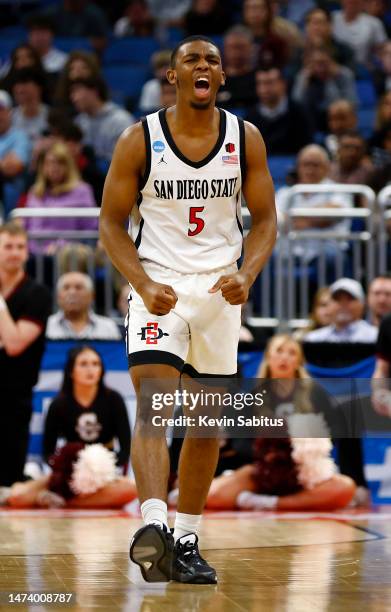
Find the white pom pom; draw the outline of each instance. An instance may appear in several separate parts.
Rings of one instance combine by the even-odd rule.
[[[95,444],[87,446],[78,453],[78,458],[74,465],[70,487],[76,495],[81,494],[85,495],[94,493],[107,484],[115,480],[116,474],[115,455],[101,444]]]
[[[298,479],[301,485],[306,489],[310,489],[333,476],[337,470],[334,462],[329,455],[332,448],[331,442],[329,438],[291,438],[292,449],[292,457],[297,465],[298,475]]]

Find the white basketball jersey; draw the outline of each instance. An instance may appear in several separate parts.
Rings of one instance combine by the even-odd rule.
[[[137,205],[133,208],[131,220],[131,235],[138,250],[140,260],[153,262],[182,273],[201,273],[228,266],[240,258],[242,246],[241,191],[245,161],[244,122],[230,113],[220,109],[220,127],[218,140],[212,151],[202,161],[194,162],[186,158],[176,146],[170,133],[166,119],[165,109],[146,117],[143,121],[144,134],[146,143],[146,169],[141,186]]]

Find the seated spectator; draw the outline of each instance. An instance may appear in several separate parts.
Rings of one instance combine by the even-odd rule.
[[[278,215],[283,217],[288,210],[299,208],[352,208],[352,196],[332,191],[334,182],[329,179],[330,165],[326,151],[318,145],[308,145],[299,153],[297,169],[298,175],[298,184],[330,185],[330,192],[307,194],[298,194],[289,200],[289,188],[283,187],[276,193],[276,205]],[[337,232],[345,232],[349,230],[350,224],[349,220],[322,219],[316,218],[298,218],[293,221],[293,227],[299,230],[316,229],[321,237],[323,228]],[[296,239],[291,248],[291,252],[302,261],[311,262],[320,254],[320,241],[312,238],[304,240]],[[348,245],[331,239],[322,240],[322,250],[324,254],[332,259],[341,248],[346,249]],[[283,249],[287,246],[281,240],[277,248]]]
[[[93,149],[82,144],[83,134],[79,126],[69,121],[58,124],[55,139],[64,142],[68,148],[72,156],[83,181],[89,184],[93,190],[94,194],[94,199],[97,206],[100,206],[102,197],[105,175],[98,167]]]
[[[26,208],[47,208],[50,214],[50,208],[57,207],[95,207],[95,203],[91,187],[82,181],[71,153],[65,145],[59,142],[54,144],[43,154],[39,164],[36,180],[28,194],[26,202]],[[32,240],[29,245],[32,253],[42,252],[52,254],[66,242],[61,237],[61,232],[65,230],[92,230],[97,229],[97,218],[87,218],[83,219],[75,217],[64,218],[48,217],[38,217],[30,219],[26,222],[29,231],[46,231],[52,235],[49,240],[41,241]]]
[[[95,314],[92,308],[94,294],[92,282],[88,275],[78,272],[69,272],[60,277],[57,284],[57,299],[59,311],[49,317],[46,335],[47,339],[78,339],[101,340],[116,340],[122,337],[116,324],[110,318]]]
[[[99,53],[104,49],[107,43],[108,27],[105,15],[100,8],[93,3],[86,0],[62,0],[62,2],[53,4],[42,13],[50,18],[54,25],[56,35],[68,37],[86,37],[90,38],[93,48]]]
[[[243,7],[243,23],[250,31],[253,37],[254,41],[258,46],[258,65],[265,67],[275,66],[282,67],[287,63],[289,56],[289,48],[288,44],[273,28],[273,10],[270,0],[244,0]]]
[[[15,72],[13,79],[12,93],[16,106],[13,110],[12,117],[12,124],[14,128],[24,131],[28,137],[33,147],[36,141],[48,127],[47,117],[48,118],[49,107],[43,103],[43,94],[45,84],[43,80],[42,73],[37,72],[30,68],[25,68]]]
[[[47,102],[49,98],[47,89],[48,81],[48,75],[45,71],[38,53],[29,44],[23,44],[18,46],[12,51],[10,59],[2,68],[0,75],[1,79],[0,84],[0,89],[3,89],[11,93],[11,89],[14,81],[14,76],[19,70],[28,68],[32,69],[41,75],[42,79],[45,83],[45,87],[44,98]]]
[[[254,441],[253,452],[253,462],[242,467],[227,475],[223,475],[213,480],[207,499],[206,507],[210,509],[285,510],[297,511],[310,510],[333,510],[346,506],[353,498],[356,488],[352,479],[336,473],[336,467],[330,456],[331,444],[329,438],[314,438],[306,439],[306,445],[299,455],[300,438],[258,438]],[[288,406],[292,406],[288,414],[295,416],[292,412],[307,413],[327,413],[332,409],[329,398],[320,386],[311,381],[304,368],[304,359],[300,345],[288,335],[276,335],[269,341],[258,375],[263,381],[270,379],[270,392],[266,394],[262,412],[266,409],[271,416],[280,415],[287,415]],[[311,479],[307,468],[307,478],[305,474],[307,465],[311,465]],[[321,424],[323,415],[317,415]]]
[[[246,119],[258,127],[262,134],[269,154],[274,155],[284,155],[295,154],[303,147],[312,141],[312,134],[309,122],[301,106],[288,98],[287,91],[287,84],[279,68],[269,68],[256,71],[256,91],[258,98],[258,104],[247,112]]]
[[[16,204],[17,200],[23,189],[23,173],[28,166],[30,155],[30,145],[27,136],[24,131],[17,129],[12,126],[12,100],[10,96],[6,91],[0,90],[0,201],[2,201],[4,206],[6,216]]]
[[[313,119],[315,130],[324,131],[326,124],[326,116],[329,105],[337,100],[344,98],[353,104],[357,102],[356,86],[353,72],[348,68],[335,63],[328,50],[319,48],[306,54],[304,60],[304,67],[298,74],[295,79],[292,92],[293,99],[297,102],[301,102],[308,113]]]
[[[367,184],[371,177],[373,172],[373,166],[366,154],[366,143],[363,137],[357,132],[352,132],[344,134],[340,137],[337,155],[337,159],[331,164],[330,178],[338,183],[347,184]]]
[[[298,341],[302,341],[305,335],[314,330],[327,326],[331,324],[333,311],[332,310],[332,302],[330,290],[328,287],[323,287],[318,289],[313,299],[311,311],[309,315],[309,324],[305,328],[294,331],[293,338]]]
[[[75,114],[70,96],[71,83],[76,79],[83,78],[96,78],[101,77],[101,71],[98,59],[95,54],[85,51],[72,51],[69,55],[63,70],[59,77],[55,93],[55,104],[70,114]]]
[[[86,507],[119,507],[126,504],[137,496],[135,484],[127,478],[119,475],[125,473],[129,459],[131,434],[127,410],[122,396],[104,384],[104,368],[100,355],[93,349],[87,346],[71,349],[65,368],[61,391],[52,401],[47,412],[44,429],[43,452],[45,459],[53,469],[52,473],[37,480],[14,485],[8,493],[7,504],[12,507],[49,506]],[[90,457],[90,475],[88,488],[83,487],[79,477],[82,469],[82,457]],[[61,438],[67,443],[55,453],[57,445]],[[114,442],[118,443],[118,453],[114,452]],[[92,474],[91,467],[94,463],[96,467]],[[77,467],[70,465],[77,460]]]
[[[226,5],[220,0],[192,0],[192,4],[190,10],[184,15],[184,28],[187,36],[196,35],[200,33],[207,36],[212,35],[222,35],[232,24],[232,19],[229,11]]]
[[[130,453],[130,439],[131,435],[127,409],[122,397],[118,392],[108,388],[104,382],[104,367],[101,357],[97,351],[85,345],[71,349],[64,369],[64,374],[60,394],[54,398],[49,407],[45,421],[43,441],[43,456],[46,461],[54,454],[59,439],[63,438],[67,442],[80,442],[84,444],[103,444],[114,452],[114,441],[118,442],[119,449],[116,455],[116,463],[125,472],[129,461]]]
[[[356,281],[350,278],[341,278],[330,286],[330,290],[333,303],[333,312],[332,323],[327,326],[309,333],[304,338],[304,342],[328,342],[375,343],[378,335],[378,329],[363,319],[365,304],[365,295],[362,286]]]
[[[374,71],[373,75],[374,83],[378,97],[386,93],[391,91],[391,40],[388,40],[382,47],[380,54],[380,65],[378,65]]]
[[[379,327],[384,317],[391,314],[391,274],[388,273],[378,276],[374,279],[371,282],[368,289],[368,302],[369,318],[373,326]]]
[[[254,53],[253,38],[250,30],[240,25],[234,27],[227,31],[224,37],[223,58],[224,71],[226,76],[225,84],[221,87],[217,95],[217,101],[219,105],[225,108],[235,108],[246,107],[256,103],[254,60]]]
[[[167,50],[162,50],[153,54],[151,58],[151,64],[154,75],[154,78],[147,81],[142,87],[139,103],[139,110],[145,113],[152,112],[160,107],[161,85],[162,80],[166,78],[166,73],[170,66],[171,51]]]
[[[27,19],[28,41],[32,48],[37,51],[43,66],[46,72],[57,74],[63,69],[67,59],[67,54],[53,46],[54,32],[54,25],[52,21],[44,16],[33,15]]]
[[[291,72],[295,73],[300,70],[303,62],[303,57],[311,51],[315,49],[323,48],[328,50],[335,63],[347,66],[352,69],[354,68],[354,54],[350,47],[342,42],[338,42],[332,35],[332,22],[331,13],[321,8],[317,7],[310,10],[306,15],[303,47],[299,48],[291,63]]]
[[[350,46],[354,52],[355,60],[358,64],[370,66],[373,64],[373,52],[377,50],[386,41],[387,37],[383,24],[378,18],[364,13],[363,0],[341,0],[342,10],[335,11],[333,14],[333,32],[336,39],[341,42]]]
[[[83,132],[83,143],[92,147],[97,158],[104,160],[111,161],[114,147],[121,133],[135,121],[132,115],[118,105],[108,100],[107,87],[102,78],[76,78],[71,85],[71,98],[72,102],[79,113],[75,120]]]
[[[124,10],[123,15],[114,25],[114,35],[118,37],[137,36],[135,37],[149,36],[153,36],[155,25],[154,21],[146,0],[130,0],[127,4]]]
[[[389,4],[388,0],[364,0],[364,8],[366,13],[379,20],[383,23],[389,38],[391,37],[391,27],[389,22],[389,18],[387,21],[387,15],[389,15]]]
[[[357,113],[354,106],[350,101],[341,99],[334,102],[327,108],[327,124],[325,140],[325,146],[331,157],[335,158],[337,154],[339,139],[345,133],[357,130],[358,120]]]

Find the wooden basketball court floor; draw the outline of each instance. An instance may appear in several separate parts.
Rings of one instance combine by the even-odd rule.
[[[317,513],[294,514],[233,512],[205,515],[200,538],[205,556],[218,570],[219,584],[210,586],[184,585],[174,583],[146,584],[136,567],[128,561],[129,537],[142,523],[131,511],[102,511],[23,510],[15,511],[0,509],[0,610],[81,610],[96,609],[108,611],[155,612],[165,611],[196,612],[308,612],[391,611],[391,507],[379,507],[371,511],[348,511],[327,514]],[[74,593],[75,601],[72,605],[60,606],[7,604],[7,594],[11,592]]]

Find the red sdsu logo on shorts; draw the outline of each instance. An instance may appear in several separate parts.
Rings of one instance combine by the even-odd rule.
[[[160,339],[164,336],[168,336],[169,334],[164,332],[159,327],[157,322],[147,322],[147,326],[141,328],[141,333],[140,331],[137,335],[141,336],[141,340],[145,341],[147,345],[156,345],[159,339]]]

